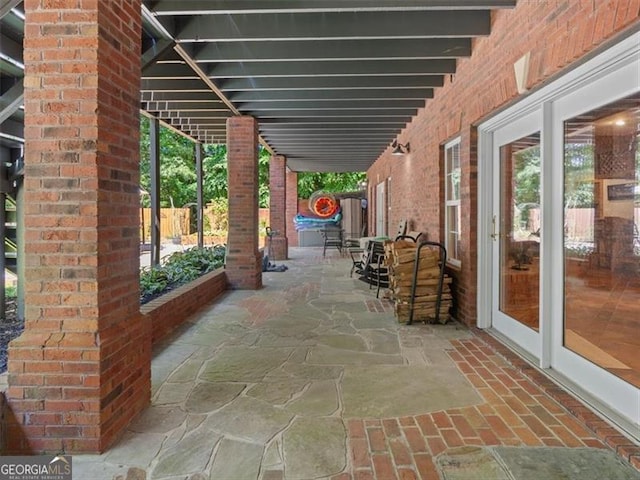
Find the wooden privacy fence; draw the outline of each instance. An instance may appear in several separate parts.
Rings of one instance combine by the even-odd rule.
[[[594,238],[595,212],[595,208],[570,208],[565,210],[565,235],[572,241],[577,241],[592,242]],[[538,208],[534,208],[529,211],[529,223],[528,227],[531,231],[535,231],[540,228],[540,213]],[[636,207],[634,210],[634,217],[635,225],[640,229],[640,208]]]
[[[162,239],[168,239],[186,236],[196,231],[195,208],[160,208],[160,235]],[[140,208],[140,240],[149,244],[151,236],[151,208]],[[269,208],[261,208],[259,211],[259,221],[261,226],[260,237],[264,234],[262,226],[269,226]],[[205,217],[214,215],[213,210],[206,206],[204,213]],[[193,225],[191,225],[191,221],[190,214],[194,212]],[[211,221],[208,223],[216,223]]]
[[[189,234],[190,224],[190,208],[160,208],[160,234],[161,238],[174,238]],[[150,208],[140,208],[140,224],[141,226],[140,239],[146,242],[150,242],[151,234],[151,223],[152,221]]]

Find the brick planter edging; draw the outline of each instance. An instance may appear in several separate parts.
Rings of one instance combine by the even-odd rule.
[[[592,409],[587,406],[581,401],[560,387],[542,372],[527,362],[515,353],[511,349],[489,334],[479,329],[472,329],[475,335],[479,338],[490,348],[507,360],[511,365],[536,384],[544,392],[559,403],[572,415],[579,420],[589,429],[593,432],[595,436],[612,449],[627,462],[640,471],[640,448],[630,439],[603,419],[594,413]]]
[[[140,308],[142,314],[150,317],[152,326],[152,344],[155,344],[167,336],[187,319],[205,305],[221,295],[229,288],[224,267],[208,273],[197,279],[151,301]]]

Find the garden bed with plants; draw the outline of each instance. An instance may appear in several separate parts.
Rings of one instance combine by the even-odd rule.
[[[223,245],[216,245],[212,247],[200,248],[196,247],[180,252],[176,252],[167,256],[159,266],[143,268],[140,273],[140,292],[141,304],[145,304],[154,299],[180,286],[190,282],[205,274],[223,266],[227,247]]]
[[[225,292],[228,288],[226,274],[222,268],[225,255],[225,247],[218,246],[204,249],[192,249],[185,252],[178,252],[168,256],[161,266],[145,270],[141,275],[141,313],[150,320],[152,327],[152,343],[154,344],[166,337],[200,309]]]

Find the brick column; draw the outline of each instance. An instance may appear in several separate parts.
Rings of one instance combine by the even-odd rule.
[[[298,235],[293,220],[298,212],[298,184],[297,186],[298,178],[297,173],[288,169],[286,171],[286,222],[287,228],[286,233],[289,246],[298,246]]]
[[[238,289],[258,289],[262,287],[262,256],[258,246],[259,205],[258,188],[258,125],[254,117],[231,117],[227,121],[228,180],[229,202],[229,225],[226,262],[226,272],[230,287]]]
[[[269,257],[274,260],[286,260],[288,256],[287,227],[286,218],[286,160],[284,156],[274,156],[270,158],[269,178],[270,196],[270,226],[274,233],[269,245]]]
[[[139,314],[139,100],[141,17],[139,0],[119,0],[84,2],[80,11],[77,0],[31,0],[27,2],[24,48],[25,68],[25,252],[26,330],[9,348],[9,369],[7,450],[11,452],[102,452],[114,441],[132,419],[150,402],[151,325]]]

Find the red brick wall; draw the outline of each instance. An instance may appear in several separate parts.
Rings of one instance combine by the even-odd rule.
[[[139,94],[141,21],[140,0],[119,0],[82,2],[82,11],[77,0],[29,0],[25,2],[26,18],[24,48],[25,68],[25,278],[26,330],[9,348],[9,383],[7,399],[10,410],[7,439],[9,452],[100,452],[110,445],[129,422],[150,400],[150,366],[151,346],[148,324],[139,312]]]
[[[462,183],[461,187],[462,233],[461,270],[451,272],[456,280],[457,319],[469,324],[476,323],[477,203],[477,143],[475,126],[484,118],[518,97],[513,67],[514,62],[530,51],[530,68],[527,86],[533,88],[561,73],[573,63],[616,34],[638,22],[640,6],[639,0],[581,1],[561,0],[552,2],[520,1],[515,9],[498,11],[493,14],[491,36],[474,40],[472,57],[458,62],[457,74],[436,91],[434,96],[399,135],[399,142],[411,144],[411,153],[403,157],[393,157],[389,148],[368,171],[369,186],[373,186],[391,176],[389,225],[395,225],[402,217],[412,221],[411,229],[428,232],[429,239],[443,242],[443,176],[441,148],[446,141],[461,135]]]
[[[256,289],[262,287],[262,255],[258,248],[258,124],[252,116],[228,118],[227,123],[228,170],[228,190],[233,193],[229,196],[229,226],[226,262],[227,277],[231,288],[244,289]]]
[[[187,318],[195,313],[208,303],[222,295],[227,290],[227,282],[225,270],[221,268],[205,275],[162,296],[147,303],[140,308],[142,314],[147,316],[151,324],[152,334],[152,343],[154,344],[163,339],[184,322]]]

